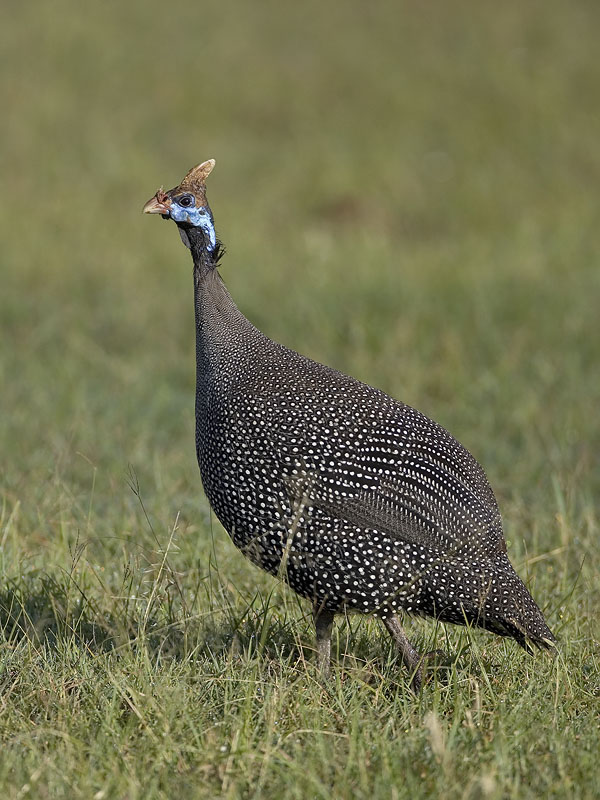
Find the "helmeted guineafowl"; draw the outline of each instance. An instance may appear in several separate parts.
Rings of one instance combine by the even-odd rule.
[[[211,159],[192,169],[177,187],[165,193],[161,188],[143,210],[176,221],[183,242],[191,251],[194,267],[197,368],[196,405],[196,449],[203,485],[212,508],[238,548],[257,565],[282,579],[313,604],[319,664],[328,671],[333,615],[347,610],[376,615],[385,623],[413,676],[413,685],[420,685],[420,657],[405,636],[396,615],[402,610],[460,624],[470,623],[514,639],[523,646],[550,647],[555,640],[538,607],[508,560],[497,502],[480,465],[447,431],[412,408],[363,383],[286,348],[263,335],[238,310],[216,269],[222,252],[205,192],[205,180],[216,163]]]

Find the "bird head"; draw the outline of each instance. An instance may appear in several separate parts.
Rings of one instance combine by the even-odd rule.
[[[178,186],[166,192],[161,187],[151,199],[144,206],[142,213],[159,214],[165,219],[170,219],[177,223],[182,240],[186,246],[190,247],[188,232],[192,229],[200,229],[204,235],[207,249],[214,250],[217,242],[212,214],[206,198],[206,188],[205,181],[215,165],[215,159],[209,159],[191,169]]]

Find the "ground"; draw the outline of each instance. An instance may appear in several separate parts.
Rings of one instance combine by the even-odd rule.
[[[3,798],[242,798],[596,797],[600,740],[599,446],[598,201],[600,171],[598,5],[592,2],[458,3],[232,4],[35,2],[11,5],[1,30],[2,152],[0,414],[0,790]],[[439,421],[470,449],[484,466],[500,500],[511,559],[539,603],[559,641],[557,657],[528,656],[510,640],[414,619],[406,624],[419,649],[444,648],[451,659],[415,699],[406,673],[377,624],[355,616],[336,624],[332,681],[323,687],[312,665],[313,632],[308,607],[241,557],[211,514],[201,490],[193,446],[194,347],[191,266],[173,225],[141,216],[141,207],[161,183],[170,188],[195,163],[213,157],[218,161],[208,189],[219,233],[228,247],[222,273],[244,313],[269,336],[385,390]]]

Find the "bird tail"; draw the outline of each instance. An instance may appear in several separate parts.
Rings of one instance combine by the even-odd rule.
[[[525,650],[532,653],[532,645],[539,649],[552,649],[555,645],[556,639],[547,624],[542,613],[526,587],[518,576],[504,553],[499,553],[495,561],[477,562],[462,562],[441,560],[424,578],[424,591],[421,595],[429,606],[422,611],[443,621],[475,625],[500,635],[514,638]]]

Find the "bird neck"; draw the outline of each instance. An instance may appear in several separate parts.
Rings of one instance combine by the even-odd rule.
[[[222,253],[221,243],[216,239],[211,217],[210,227],[178,226],[181,239],[184,244],[191,252],[194,263],[195,270],[202,272],[209,272],[215,269]]]
[[[196,336],[197,394],[206,398],[213,390],[225,391],[234,388],[256,358],[256,340],[265,338],[244,316],[235,304],[216,268],[217,256],[205,248],[194,248],[193,239],[191,249],[194,260],[194,281]]]

